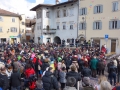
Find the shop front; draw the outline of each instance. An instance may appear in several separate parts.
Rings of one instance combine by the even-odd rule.
[[[18,39],[20,37],[16,36],[10,36],[10,42],[11,44],[19,42]]]

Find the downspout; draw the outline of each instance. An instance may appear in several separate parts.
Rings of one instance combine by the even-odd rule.
[[[78,5],[77,3],[78,7],[78,11],[77,22],[77,39],[78,37],[79,26],[79,0],[78,1]]]

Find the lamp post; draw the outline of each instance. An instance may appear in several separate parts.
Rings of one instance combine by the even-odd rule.
[[[83,23],[84,28],[85,26],[85,41],[86,39],[86,16],[84,17],[82,17]]]

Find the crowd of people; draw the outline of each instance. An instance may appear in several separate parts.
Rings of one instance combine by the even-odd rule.
[[[69,47],[61,48],[56,44],[55,43],[39,44],[17,43],[13,44],[5,43],[0,45],[0,49],[1,53],[0,58],[0,90],[27,90],[25,89],[34,90],[113,90],[120,90],[120,83],[119,85],[120,79],[120,57],[115,57],[108,61],[105,55],[106,51],[105,49],[105,45],[104,44],[100,50],[100,45],[94,45],[94,47],[90,47],[89,45],[84,47],[71,48]],[[92,78],[96,78],[98,83],[92,84],[91,79]],[[41,87],[40,87],[35,83],[40,80],[41,82]],[[106,76],[106,71],[108,74],[108,76]],[[107,71],[106,69],[107,66]]]

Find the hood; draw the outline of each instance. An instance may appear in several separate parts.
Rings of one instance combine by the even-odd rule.
[[[46,71],[45,76],[48,77],[54,74],[50,73],[52,72]]]

